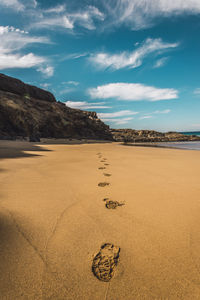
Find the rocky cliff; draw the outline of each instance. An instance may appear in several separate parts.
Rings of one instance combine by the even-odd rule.
[[[99,139],[112,140],[112,136],[107,125],[104,124],[97,116],[95,112],[88,112],[70,108],[61,102],[57,102],[55,98],[51,93],[33,86],[28,85],[17,79],[0,74],[0,138],[6,138],[29,137],[31,141],[36,141],[40,138],[78,138]]]
[[[143,130],[123,129],[111,129],[111,132],[114,140],[117,141],[141,143],[146,142],[170,142],[191,141],[200,141],[200,137],[193,135],[189,136],[188,134],[187,136],[176,132],[171,132],[163,133],[151,130]]]

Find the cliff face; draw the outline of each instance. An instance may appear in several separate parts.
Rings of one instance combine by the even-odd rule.
[[[128,142],[168,142],[189,141],[200,141],[200,137],[195,136],[191,135],[192,136],[188,136],[175,132],[171,132],[163,133],[151,130],[143,130],[123,129],[111,129],[111,132],[113,137],[115,141],[119,141],[119,142],[123,141]]]
[[[69,108],[64,104],[56,101],[52,94],[39,88],[24,84],[24,83],[18,80],[1,74],[0,77],[0,137],[3,138],[30,137],[31,140],[38,140],[43,137],[50,138],[78,138],[99,139],[112,140],[112,136],[107,125],[104,124],[97,116],[95,112],[88,112]]]
[[[4,74],[0,74],[0,90],[12,93],[24,97],[28,99],[33,98],[40,100],[51,102],[56,102],[56,100],[53,94],[49,92],[44,90],[37,87],[26,84],[19,80],[5,75]]]

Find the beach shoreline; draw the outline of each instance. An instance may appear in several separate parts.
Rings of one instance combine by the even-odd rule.
[[[155,299],[200,299],[200,254],[200,207],[199,203],[200,195],[199,183],[200,169],[200,152],[156,147],[128,147],[115,142],[72,144],[56,144],[0,141],[0,268],[1,272],[0,287],[2,299],[106,299]],[[110,277],[102,277],[102,272],[98,273],[97,260],[104,248],[113,246],[119,258]]]

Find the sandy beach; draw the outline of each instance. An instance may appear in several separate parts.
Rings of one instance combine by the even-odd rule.
[[[157,148],[134,147],[124,146],[117,143],[105,143],[70,145],[42,144],[34,145],[24,142],[0,141],[0,300],[33,299],[50,299],[54,300],[89,299],[122,300],[149,299],[160,300],[185,299],[190,300],[200,299],[200,151]],[[113,254],[113,271],[108,282],[102,280],[95,272],[97,256],[104,244],[112,244],[118,256]],[[109,200],[121,204],[114,209],[105,208]]]

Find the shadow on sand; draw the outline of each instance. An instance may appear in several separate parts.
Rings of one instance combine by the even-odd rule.
[[[24,152],[27,151],[37,151],[35,152],[42,151],[40,152],[53,151],[51,150],[45,149],[35,144],[27,142],[15,141],[0,141],[0,159],[20,158],[24,157],[41,156],[40,154],[26,153]]]
[[[56,144],[65,145],[72,145],[89,144],[97,144],[102,143],[100,144],[111,143],[115,141],[106,140],[102,140],[86,139],[75,139],[70,138],[64,139],[55,139],[51,138],[51,139],[46,138],[42,138],[41,140],[42,144],[47,144],[52,145]]]

